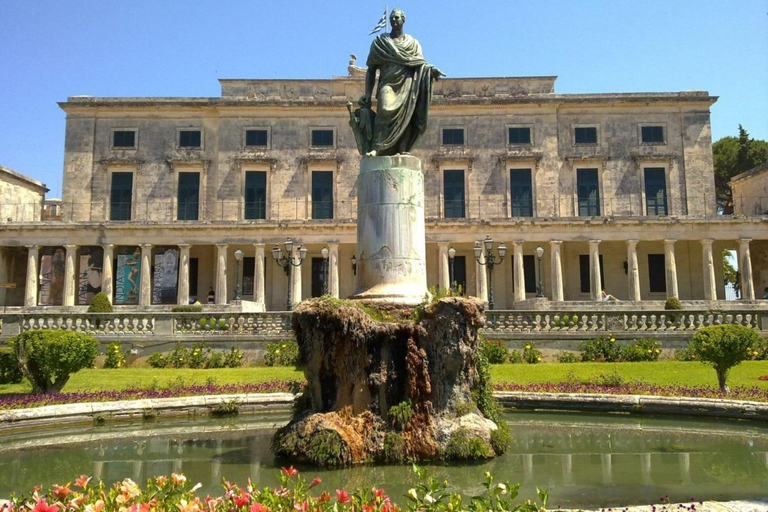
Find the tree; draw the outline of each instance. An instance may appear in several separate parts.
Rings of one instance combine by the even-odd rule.
[[[739,137],[730,136],[724,137],[715,142],[712,147],[713,153],[716,193],[718,209],[724,214],[733,214],[733,200],[731,190],[728,184],[732,177],[749,170],[763,163],[768,161],[768,142],[762,140],[750,139],[747,131],[739,124]]]
[[[730,369],[743,361],[759,355],[761,343],[761,337],[756,331],[748,327],[737,325],[717,325],[702,328],[691,337],[689,348],[699,361],[713,366],[716,372],[720,390],[725,393],[730,393],[727,384],[727,377]]]
[[[737,296],[740,296],[740,278],[738,270],[734,266],[731,259],[731,251],[728,249],[723,249],[722,252],[723,274],[724,285],[732,284],[734,290]]]

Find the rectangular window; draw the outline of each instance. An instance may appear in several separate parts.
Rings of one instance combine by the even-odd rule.
[[[530,127],[510,127],[508,130],[508,144],[514,145],[515,144],[523,145],[524,144],[531,144],[531,131]]]
[[[583,293],[590,293],[591,284],[590,283],[590,255],[579,255],[580,273],[580,291]],[[599,254],[599,259],[600,277],[601,283],[605,286],[603,259],[603,255]]]
[[[532,188],[532,184],[531,169],[510,169],[510,182],[511,194],[510,194],[512,209],[512,217],[533,217]]]
[[[466,258],[463,256],[455,256],[453,263],[453,277],[455,289],[458,291],[460,289],[462,295],[467,295],[466,270]]]
[[[242,295],[253,295],[254,293],[255,258],[256,257],[242,257]]]
[[[465,218],[465,195],[464,170],[444,170],[444,218]]]
[[[667,204],[666,173],[664,168],[644,168],[644,175],[646,202],[646,215],[668,215]]]
[[[324,287],[328,278],[324,263],[324,258],[320,257],[313,257],[312,259],[311,280],[311,289],[312,297],[319,297],[323,295]]]
[[[247,129],[245,135],[245,145],[249,147],[266,147],[268,144],[268,131],[265,129]]]
[[[447,128],[442,130],[442,145],[464,145],[464,129],[460,128]]]
[[[333,219],[333,171],[312,171],[312,219]]]
[[[179,148],[200,148],[202,144],[202,134],[200,130],[179,130]]]
[[[267,175],[266,171],[246,171],[245,176],[245,204],[244,217],[247,220],[260,219],[266,219],[266,183]]]
[[[132,130],[115,130],[113,133],[113,137],[112,144],[114,148],[136,148],[136,131]]]
[[[110,220],[131,220],[133,172],[113,172],[111,180],[110,213]]]
[[[576,127],[574,130],[575,140],[575,144],[597,144],[597,127]]]
[[[598,174],[598,169],[577,169],[578,216],[600,216],[600,204]]]
[[[189,292],[191,297],[196,297],[198,293],[198,282],[199,258],[189,258]],[[196,299],[199,300],[199,298]]]
[[[655,292],[666,293],[666,285],[665,254],[648,254],[649,288],[650,292]]]
[[[327,129],[316,129],[311,131],[311,146],[323,146],[334,147],[334,134],[333,130]]]
[[[198,220],[199,204],[200,172],[178,172],[178,193],[177,216],[177,220]]]
[[[641,142],[644,144],[664,144],[664,126],[641,126]]]
[[[523,255],[524,288],[525,293],[536,293],[536,274],[535,255]],[[511,274],[513,284],[514,282],[515,267],[514,258],[510,258],[512,269]]]

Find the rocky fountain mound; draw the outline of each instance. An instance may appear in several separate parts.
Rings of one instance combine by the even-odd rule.
[[[273,440],[273,449],[277,455],[322,466],[336,466],[367,462],[398,462],[443,459],[479,459],[500,455],[510,442],[506,424],[497,423],[497,409],[491,394],[487,364],[478,353],[478,330],[484,325],[483,304],[475,299],[448,297],[412,308],[366,304],[356,301],[341,301],[327,297],[302,302],[293,313],[293,326],[299,347],[300,359],[308,384],[304,394],[297,400],[293,420],[277,432]]]

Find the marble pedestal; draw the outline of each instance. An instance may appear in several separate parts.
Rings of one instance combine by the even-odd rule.
[[[355,299],[405,304],[419,304],[427,294],[424,204],[424,179],[419,159],[410,155],[362,157],[358,185],[357,255],[356,291],[351,298]]]

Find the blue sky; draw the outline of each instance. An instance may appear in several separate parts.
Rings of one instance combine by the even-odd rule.
[[[219,96],[218,78],[325,78],[345,74],[349,53],[355,53],[363,63],[371,40],[368,33],[378,20],[385,4],[377,1],[220,0],[215,2],[168,0],[133,0],[129,2],[70,0],[0,0],[0,164],[47,183],[52,198],[61,196],[65,116],[56,103],[74,95],[115,96]],[[579,93],[705,90],[721,98],[712,108],[713,139],[736,134],[740,122],[754,138],[768,140],[768,0],[521,1],[423,1],[394,4],[407,12],[406,31],[420,39],[426,58],[452,77],[557,75],[556,92]]]

